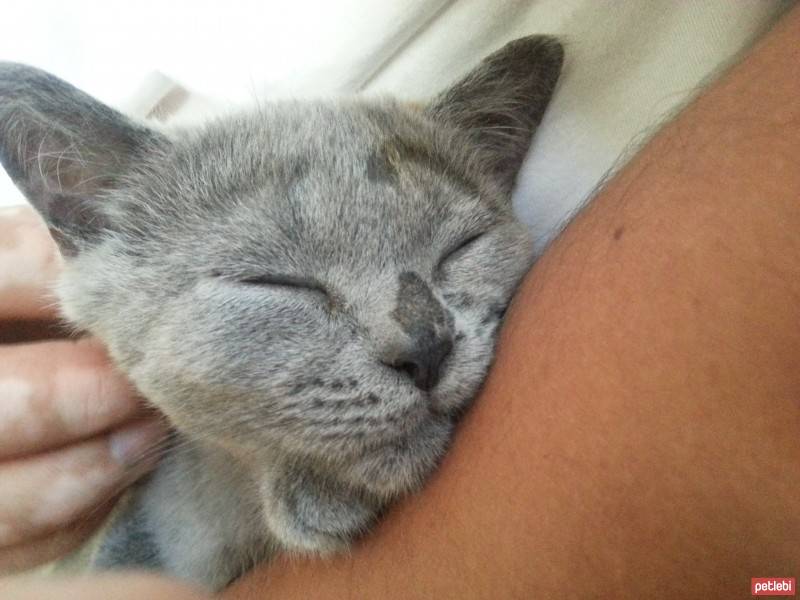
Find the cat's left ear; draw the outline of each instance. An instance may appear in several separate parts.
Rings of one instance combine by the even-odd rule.
[[[115,227],[103,205],[107,192],[118,186],[121,178],[147,153],[164,146],[166,140],[159,134],[131,120],[58,78],[35,68],[13,63],[0,63],[0,161],[14,182],[45,220],[64,254],[73,255],[99,238],[102,233]]]
[[[552,96],[561,71],[564,54],[563,47],[557,39],[549,36],[536,35],[518,39],[509,43],[482,61],[476,68],[434,100],[427,110],[434,119],[447,122],[464,132],[479,152],[486,171],[495,177],[503,189],[510,192],[517,173],[530,145],[531,139],[543,116]]]

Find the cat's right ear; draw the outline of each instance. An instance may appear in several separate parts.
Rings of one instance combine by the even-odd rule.
[[[554,37],[538,35],[518,39],[509,43],[482,61],[476,68],[434,100],[427,110],[435,120],[449,123],[465,133],[478,151],[485,171],[505,189],[510,192],[519,169],[530,145],[531,139],[542,118],[551,98],[561,71],[564,53],[561,43]]]
[[[0,63],[0,161],[14,182],[44,219],[64,254],[73,255],[100,238],[104,231],[113,230],[114,225],[103,205],[107,192],[118,186],[120,180],[145,154],[165,147],[168,141],[161,135],[138,124],[58,78],[35,68],[13,63]]]

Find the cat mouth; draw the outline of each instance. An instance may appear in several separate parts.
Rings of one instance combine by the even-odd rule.
[[[382,431],[364,446],[364,453],[384,451],[388,449],[401,449],[413,441],[425,436],[425,432],[438,424],[442,424],[450,427],[454,426],[464,413],[468,404],[455,398],[450,394],[443,394],[432,391],[424,394],[420,402],[411,407],[387,417],[387,421],[393,426],[389,429]]]
[[[378,495],[390,497],[409,492],[419,487],[424,479],[436,466],[448,447],[452,436],[453,422],[449,417],[431,415],[420,423],[414,430],[391,441],[384,441],[371,446],[352,462],[344,477],[348,482]]]
[[[397,431],[395,435],[374,442],[368,445],[364,453],[365,455],[374,452],[379,452],[389,450],[405,451],[411,445],[427,437],[432,429],[436,429],[437,426],[444,425],[450,426],[455,422],[454,418],[446,412],[436,411],[429,407],[425,417],[421,418],[411,429]]]

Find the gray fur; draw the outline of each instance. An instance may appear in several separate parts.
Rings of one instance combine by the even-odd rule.
[[[145,397],[167,415],[178,434],[154,475],[134,491],[97,557],[98,566],[154,566],[217,589],[274,552],[328,553],[342,548],[368,527],[392,500],[418,489],[446,451],[456,419],[474,396],[491,361],[497,324],[531,258],[531,240],[511,211],[509,190],[554,88],[562,62],[562,47],[551,38],[531,37],[511,43],[426,107],[407,105],[390,100],[345,99],[313,102],[277,102],[191,130],[153,131],[109,109],[56,78],[26,66],[0,65],[0,161],[50,225],[68,260],[58,291],[67,319],[100,338]]]

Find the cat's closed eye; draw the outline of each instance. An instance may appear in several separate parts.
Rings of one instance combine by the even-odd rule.
[[[313,279],[291,275],[281,274],[261,274],[237,277],[237,278],[224,277],[218,273],[213,274],[236,285],[259,287],[277,288],[289,291],[302,293],[309,292],[318,295],[322,300],[329,301],[330,295],[328,290],[319,282]]]
[[[250,286],[263,286],[275,288],[281,288],[297,292],[310,292],[320,296],[320,298],[329,301],[330,295],[327,289],[317,281],[289,275],[277,274],[263,274],[238,279],[238,283]]]

